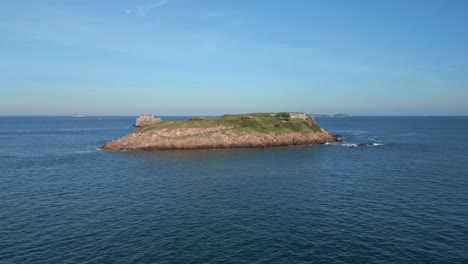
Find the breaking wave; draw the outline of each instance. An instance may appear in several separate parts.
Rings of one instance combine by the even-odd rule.
[[[345,146],[346,147],[368,147],[383,146],[386,144],[382,143],[342,143],[341,145]]]

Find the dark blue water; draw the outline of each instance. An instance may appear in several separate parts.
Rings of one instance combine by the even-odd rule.
[[[214,150],[147,152],[108,152],[95,150],[107,141],[124,135],[132,130],[133,117],[115,117],[75,119],[67,117],[1,117],[0,125],[0,263],[324,263],[468,263],[468,117],[384,117],[318,118],[318,122],[330,131],[342,135],[347,144],[263,149]],[[383,145],[362,148],[350,147],[354,143],[379,143]]]

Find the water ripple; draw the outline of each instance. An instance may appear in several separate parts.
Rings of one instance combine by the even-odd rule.
[[[347,142],[384,142],[385,146],[365,149],[324,146],[290,148],[148,152],[107,152],[94,150],[108,138],[127,133],[122,128],[129,120],[116,118],[103,125],[94,121],[80,120],[89,128],[70,131],[67,123],[49,138],[46,133],[34,133],[34,125],[19,136],[5,130],[0,138],[1,153],[0,158],[0,263],[464,263],[468,262],[468,192],[468,159],[465,153],[468,143],[465,138],[468,131],[458,120],[443,119],[427,124],[424,120],[356,118],[350,119],[325,119],[323,124],[329,131],[340,130]],[[47,120],[41,120],[36,126],[47,125]],[[406,135],[419,134],[418,141]],[[24,139],[24,133],[29,133],[32,138]],[[110,136],[113,127],[118,131]]]

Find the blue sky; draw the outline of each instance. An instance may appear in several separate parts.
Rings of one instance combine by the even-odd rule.
[[[156,115],[212,115],[260,111],[296,111],[320,113],[344,112],[359,115],[375,115],[468,114],[468,1],[317,1],[313,0],[269,1],[238,0],[234,1],[204,0],[140,0],[136,1],[46,0],[36,1],[0,0],[0,115],[66,115],[76,113],[107,115],[132,115],[151,112]]]

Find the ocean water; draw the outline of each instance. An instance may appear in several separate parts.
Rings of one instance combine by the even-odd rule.
[[[173,151],[153,152],[111,152],[96,150],[104,143],[132,131],[133,117],[112,117],[75,119],[70,117],[0,117],[0,263],[276,263],[468,263],[468,117],[380,117],[316,118],[320,125],[344,138],[344,144],[256,149]],[[375,143],[368,147],[353,147],[359,143]]]

